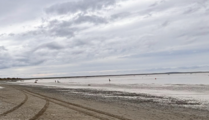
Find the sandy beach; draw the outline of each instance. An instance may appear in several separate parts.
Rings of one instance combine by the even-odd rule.
[[[63,83],[63,79],[59,84],[51,80],[46,80],[35,84],[32,79],[31,82],[24,81],[13,83],[1,83],[0,96],[0,119],[5,120],[19,119],[22,120],[36,120],[34,119],[43,120],[70,120],[68,119],[75,120],[169,120],[209,120],[209,110],[208,97],[209,87],[207,84],[203,85],[191,84],[173,84],[175,85],[167,84],[131,84],[127,85],[123,84],[102,84],[100,81],[99,84],[81,84],[69,82]]]
[[[122,93],[109,92],[91,91],[79,89],[75,90],[59,88],[51,88],[36,86],[30,87],[26,86],[2,85],[5,87],[1,91],[1,108],[0,119],[5,120],[18,119],[22,119],[26,120],[28,119],[32,120],[37,119],[41,120],[42,119],[46,120],[55,119],[60,120],[58,119],[69,120],[67,119],[76,120],[133,120],[142,120],[140,119],[149,120],[166,120],[168,119],[175,120],[179,119],[184,120],[207,120],[209,112],[205,110],[176,106],[176,104],[188,104],[186,103],[181,103],[180,101],[172,105],[164,104],[160,104],[151,100],[137,100],[124,99],[119,97],[115,98],[105,98],[98,96],[91,96],[75,93],[79,91],[103,94],[120,94]],[[153,98],[157,96],[153,96],[137,95],[147,98]],[[131,94],[121,94],[127,96],[134,96]],[[72,90],[74,92],[68,92]]]

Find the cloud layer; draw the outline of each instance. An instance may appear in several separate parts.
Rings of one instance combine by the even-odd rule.
[[[155,72],[178,71],[185,71],[208,70],[209,51],[208,47],[209,29],[209,0],[146,0],[142,1],[134,0],[66,0],[61,1],[51,0],[42,1],[40,0],[29,1],[24,0],[9,2],[0,0],[0,27],[0,61],[1,76],[25,76],[32,77],[41,75],[52,76],[84,75],[97,74],[110,74],[133,73]],[[13,11],[10,10],[12,7]]]

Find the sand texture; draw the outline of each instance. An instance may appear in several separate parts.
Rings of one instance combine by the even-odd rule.
[[[173,101],[173,104],[163,104],[163,102],[157,102],[150,99],[151,98],[155,98],[158,96],[151,96],[143,94],[137,94],[138,98],[142,97],[145,99],[128,99],[121,97],[103,97],[102,94],[107,94],[125,96],[136,96],[136,94],[125,93],[114,91],[106,91],[91,90],[81,89],[59,88],[52,87],[34,86],[19,85],[9,84],[0,84],[1,87],[3,87],[0,91],[0,119],[3,120],[209,120],[209,111],[190,107],[185,107],[183,106],[189,104],[183,101]],[[89,93],[87,94],[78,93],[82,91],[82,92]],[[94,94],[94,95],[88,95],[88,94]],[[100,94],[98,97],[96,94]],[[161,99],[158,100],[163,100],[163,98]]]

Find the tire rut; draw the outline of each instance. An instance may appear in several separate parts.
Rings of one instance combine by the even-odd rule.
[[[99,116],[94,114],[94,113],[90,113],[93,112],[94,112],[98,114],[104,115],[110,117],[115,118],[121,120],[132,120],[127,118],[126,118],[116,115],[112,114],[102,111],[94,109],[87,107],[77,104],[68,102],[54,98],[39,94],[40,93],[35,93],[28,90],[23,90],[25,91],[29,94],[43,99],[48,99],[49,101],[67,108],[72,109],[79,112],[86,114],[93,117],[98,118],[102,120],[109,120],[109,119],[102,117]],[[84,109],[85,110],[80,110],[80,109]],[[72,107],[69,106],[74,106]],[[76,107],[78,108],[75,108]]]
[[[43,114],[47,109],[49,105],[49,100],[46,100],[46,102],[43,108],[33,117],[28,120],[34,120],[38,119],[42,114],[43,116]]]
[[[65,107],[69,109],[75,110],[76,111],[90,116],[93,117],[97,118],[101,120],[109,120],[109,119],[102,117],[99,116],[89,112],[82,110],[81,110],[77,108],[71,107],[62,103],[54,101],[49,99],[49,101],[55,104],[59,105],[63,107]],[[34,95],[34,93],[27,93],[29,94],[36,97],[43,99],[45,99],[45,97],[41,97],[37,95]]]
[[[19,104],[11,109],[1,114],[0,113],[0,117],[5,116],[10,113],[21,107],[24,103],[25,104],[28,99],[28,97],[24,92],[23,94],[25,95],[25,99]]]

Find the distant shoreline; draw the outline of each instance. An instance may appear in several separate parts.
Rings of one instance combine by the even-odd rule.
[[[186,74],[201,73],[209,73],[209,71],[197,71],[195,72],[172,72],[158,73],[149,73],[135,74],[125,74],[111,75],[96,75],[82,76],[72,76],[58,77],[41,77],[27,78],[21,78],[21,80],[25,80],[38,79],[57,79],[72,78],[82,78],[86,77],[84,78],[93,77],[102,77],[113,76],[111,77],[116,76],[124,76],[139,75],[155,75],[170,74]]]

